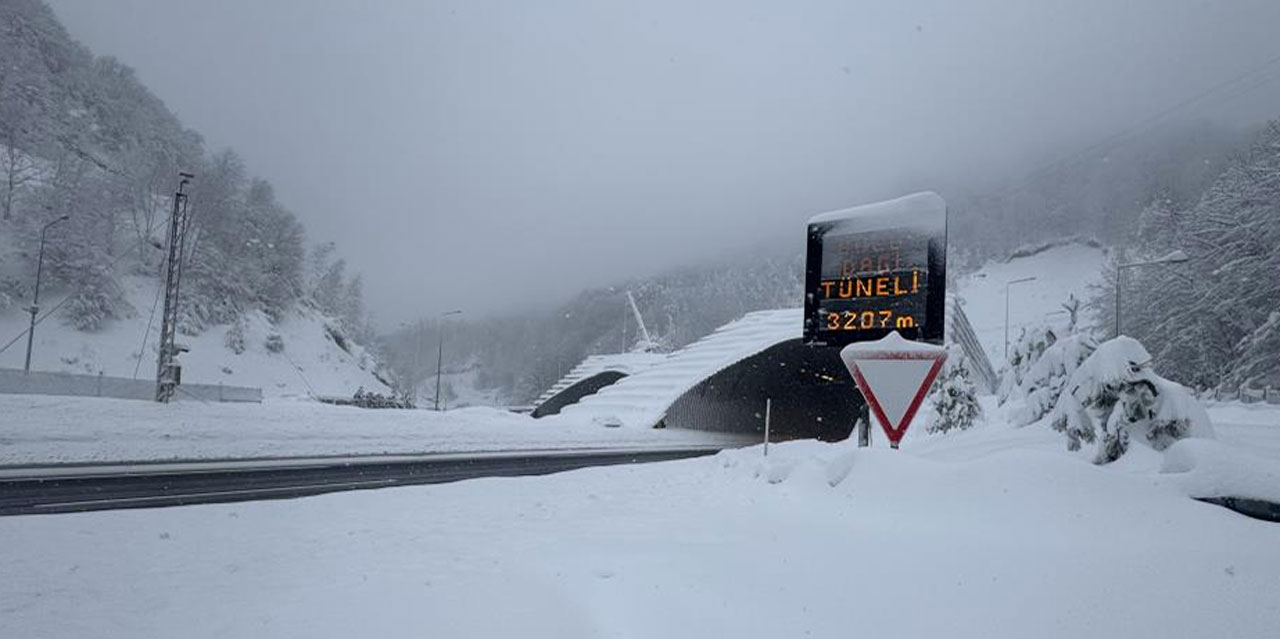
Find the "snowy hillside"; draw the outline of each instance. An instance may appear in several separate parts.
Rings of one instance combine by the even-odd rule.
[[[1051,247],[1036,253],[1003,261],[991,261],[978,271],[957,279],[955,293],[962,299],[965,311],[994,366],[999,369],[1004,360],[1005,290],[1008,281],[1034,276],[1034,280],[1009,286],[1009,309],[1008,332],[1010,343],[1015,341],[1021,329],[1047,324],[1051,326],[1065,326],[1069,317],[1060,305],[1072,295],[1083,302],[1089,297],[1089,285],[1100,282],[1106,261],[1106,252],[1101,248],[1080,243],[1068,243]]]
[[[360,387],[384,393],[388,388],[373,375],[375,361],[358,345],[344,339],[347,350],[340,347],[325,328],[334,322],[316,311],[300,305],[275,326],[258,310],[246,315],[242,353],[236,354],[228,345],[227,334],[231,325],[215,325],[195,337],[179,334],[178,341],[191,349],[181,357],[184,382],[263,387],[264,396],[351,395]],[[122,287],[132,311],[124,318],[106,323],[102,329],[92,332],[77,331],[55,315],[37,326],[32,365],[33,370],[130,377],[154,379],[160,310],[150,316],[156,294],[156,280],[140,277],[123,278]],[[0,345],[25,330],[30,317],[16,304],[0,312]],[[25,354],[25,337],[0,354],[0,368],[22,368]],[[269,336],[279,334],[285,348],[277,353],[270,352],[266,345]],[[46,309],[63,297],[56,290],[43,292]]]

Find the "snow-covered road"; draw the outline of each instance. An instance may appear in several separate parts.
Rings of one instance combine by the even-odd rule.
[[[372,410],[328,405],[306,400],[277,399],[258,404],[202,404],[188,401],[168,404],[94,398],[0,395],[0,466],[125,461],[425,453],[543,449],[742,444],[744,439],[735,435],[686,431],[614,428],[559,419],[555,424],[493,408],[472,408],[438,412],[423,410]]]

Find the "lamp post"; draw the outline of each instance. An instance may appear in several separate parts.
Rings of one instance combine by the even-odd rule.
[[[440,330],[437,366],[437,373],[434,408],[437,411],[441,410],[441,386],[442,364],[443,349],[445,326],[443,320],[446,317],[461,314],[463,310],[453,310],[441,314],[439,330]]]
[[[1174,250],[1165,256],[1155,260],[1127,263],[1117,265],[1115,285],[1115,338],[1121,335],[1121,294],[1123,270],[1136,267],[1174,263],[1182,263],[1191,259],[1183,250]]]
[[[63,215],[43,225],[41,230],[36,279],[32,304],[29,309],[30,315],[30,320],[24,369],[24,374],[29,373],[30,369],[33,345],[34,330],[37,322],[39,295],[42,273],[43,258],[47,231],[53,225],[69,219],[69,215]]]
[[[1012,280],[1006,282],[1006,302],[1004,328],[1004,354],[1006,361],[1008,358],[1009,330],[1010,294],[1010,287],[1015,284],[1033,281],[1038,278],[1034,276],[1021,278]]]

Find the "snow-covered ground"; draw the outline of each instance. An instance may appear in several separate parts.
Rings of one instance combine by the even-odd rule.
[[[887,450],[878,431],[871,449],[809,441],[739,449],[696,460],[326,495],[295,500],[0,519],[0,635],[27,637],[555,637],[831,637],[835,636],[1062,637],[1274,637],[1280,620],[1280,524],[1261,522],[1190,498],[1227,495],[1280,501],[1280,406],[1209,403],[1217,440],[1185,440],[1161,454],[1139,444],[1113,465],[1095,466],[1042,423],[1013,429],[1005,408],[983,397],[986,418],[971,431],[926,435],[927,410],[918,416],[900,451]],[[298,454],[342,454],[698,443],[708,434],[575,424],[477,408],[453,411],[367,411],[285,399],[254,405],[153,404],[110,400],[0,396],[0,463]],[[987,276],[962,283],[973,322],[995,356],[1003,326],[1003,279],[1035,274],[1048,282],[1020,307],[1031,322],[1095,278],[1103,256],[1093,248],[1069,246],[985,269]]]
[[[1010,285],[1009,290],[1009,341],[1016,340],[1021,329],[1045,325],[1060,327],[1066,324],[1068,316],[1060,305],[1072,294],[1081,302],[1081,324],[1088,323],[1083,307],[1090,295],[1089,286],[1101,281],[1107,255],[1102,249],[1079,243],[1069,243],[1049,248],[1036,254],[1004,261],[992,261],[979,270],[957,280],[954,293],[963,300],[965,310],[994,367],[998,370],[1004,361],[1005,293],[1006,282],[1033,276],[1036,280]]]
[[[480,407],[439,412],[424,410],[372,410],[323,404],[307,400],[274,399],[260,404],[203,404],[189,401],[164,404],[125,400],[0,394],[0,465],[23,465],[55,463],[332,455],[391,454],[614,446],[673,446],[703,444],[742,444],[742,437],[696,431],[606,428],[595,424],[551,424],[498,409]]]
[[[350,396],[360,387],[383,393],[388,389],[372,375],[374,363],[358,345],[349,344],[350,353],[338,346],[325,331],[326,318],[311,309],[299,308],[274,326],[259,311],[247,315],[243,353],[237,354],[226,346],[226,335],[230,325],[214,326],[197,336],[179,335],[178,341],[191,349],[181,357],[185,382],[261,387],[267,397],[321,395]],[[122,318],[108,322],[101,330],[87,333],[72,328],[55,314],[36,327],[32,366],[33,370],[114,376],[154,380],[160,310],[152,316],[157,284],[154,278],[128,277],[122,281],[126,300],[134,311]],[[25,330],[30,316],[16,306],[0,311],[0,346]],[[25,355],[25,337],[0,355],[0,368],[22,368]],[[269,334],[280,334],[284,344],[284,352],[270,353],[265,346]],[[57,291],[44,291],[46,309],[62,298]]]
[[[0,519],[0,617],[7,637],[555,637],[834,637],[838,636],[1057,637],[1274,637],[1280,615],[1280,527],[1191,500],[1177,478],[1184,468],[1166,468],[1141,455],[1127,466],[1097,467],[1064,452],[1049,430],[987,427],[954,435],[911,438],[902,451],[805,442],[749,448],[691,461],[582,470],[548,477],[483,479],[443,485],[336,494],[296,500]],[[1278,411],[1247,410],[1249,422],[1274,421]]]

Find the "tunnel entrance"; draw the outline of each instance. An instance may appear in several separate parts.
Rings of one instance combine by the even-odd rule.
[[[531,413],[532,417],[537,418],[558,414],[564,407],[579,402],[582,398],[593,394],[627,376],[624,372],[610,370],[601,372],[578,381],[552,396],[537,406]]]
[[[841,441],[849,436],[864,403],[836,348],[806,346],[797,338],[782,342],[737,362],[704,379],[677,399],[668,409],[660,426],[674,428],[757,434],[763,439],[766,398],[772,400],[771,439],[795,439],[814,438],[825,441]]]

